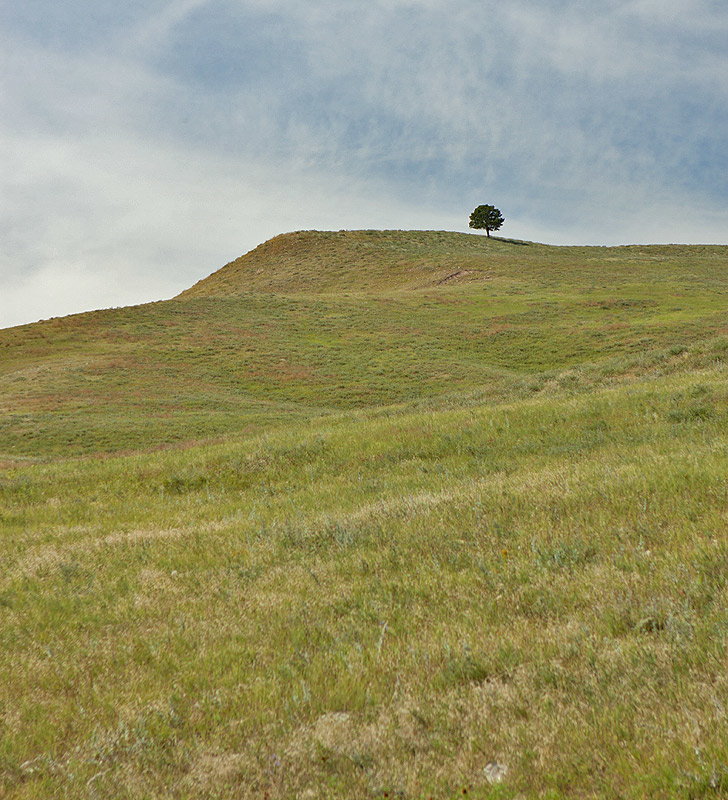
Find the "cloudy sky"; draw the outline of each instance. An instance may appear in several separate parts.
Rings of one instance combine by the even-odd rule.
[[[506,217],[502,235],[551,243],[728,242],[728,4],[721,0],[396,0],[30,0],[0,4],[0,327],[90,309],[168,298],[274,234],[299,229],[385,228],[466,230],[469,213],[479,203],[495,203]]]

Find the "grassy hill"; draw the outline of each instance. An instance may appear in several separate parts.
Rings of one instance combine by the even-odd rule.
[[[444,232],[360,231],[290,233],[267,242],[170,301],[73,316],[0,331],[0,797],[480,797],[718,797],[728,795],[728,549],[726,509],[728,505],[728,246],[557,247]]]
[[[538,391],[570,369],[568,380],[590,386],[608,377],[684,362],[686,358],[711,359],[708,339],[725,335],[727,247],[685,247],[561,248],[454,233],[365,231],[333,233],[309,232],[278,236],[170,301],[83,314],[0,331],[0,460],[145,449],[243,431],[249,434],[293,418],[306,419],[343,410],[406,404],[467,393],[511,399]]]

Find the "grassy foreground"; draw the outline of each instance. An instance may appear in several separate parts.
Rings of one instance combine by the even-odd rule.
[[[728,408],[726,310],[728,248],[551,248],[455,234],[361,233],[286,236],[246,257],[171,302],[55,320],[0,333],[0,797],[311,798],[728,797]]]

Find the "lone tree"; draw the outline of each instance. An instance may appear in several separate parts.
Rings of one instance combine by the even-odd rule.
[[[500,210],[491,205],[480,205],[474,210],[470,216],[469,227],[475,229],[485,229],[488,237],[490,237],[490,231],[495,231],[499,230],[505,220],[500,211]]]

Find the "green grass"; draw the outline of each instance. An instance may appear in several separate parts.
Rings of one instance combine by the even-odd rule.
[[[707,339],[725,335],[726,247],[557,248],[467,235],[427,232],[366,232],[331,234],[314,232],[280,237],[223,269],[173,301],[81,315],[0,331],[0,460],[146,449],[241,432],[256,433],[289,418],[308,419],[345,409],[369,408],[485,389],[495,400],[537,388],[565,369],[628,371],[625,358],[645,363],[703,349]]]
[[[728,540],[728,401],[725,296],[727,247],[554,248],[448,233],[358,232],[282,236],[171,302],[77,316],[0,332],[0,536],[0,797],[309,798],[721,797],[728,793]],[[488,274],[438,282],[467,258]],[[506,770],[502,782],[490,783],[494,762]]]

